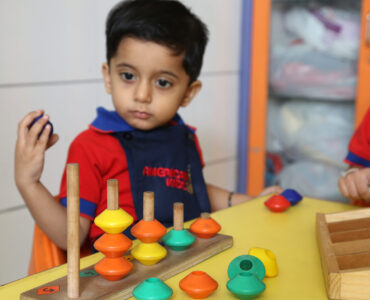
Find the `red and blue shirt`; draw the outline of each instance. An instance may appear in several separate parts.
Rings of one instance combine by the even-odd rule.
[[[184,202],[184,219],[188,220],[198,217],[201,212],[211,211],[205,184],[202,173],[203,162],[199,145],[194,129],[185,125],[180,116],[176,115],[170,124],[150,131],[143,131],[134,129],[119,116],[117,112],[106,110],[100,107],[97,111],[97,117],[89,126],[89,128],[77,136],[70,146],[66,163],[78,163],[80,171],[80,215],[92,220],[107,207],[107,179],[119,179],[119,206],[134,217],[134,223],[142,218],[142,202],[143,192],[149,190],[155,193],[155,218],[167,226],[173,226],[173,202]],[[66,171],[64,171],[60,191],[59,198],[62,205],[66,206]],[[104,232],[92,223],[89,235],[90,241],[94,241]],[[130,236],[128,228],[124,233]]]
[[[370,167],[370,110],[369,108],[366,114],[360,125],[356,130],[350,141],[349,146],[349,150],[345,160],[346,163],[352,166]]]

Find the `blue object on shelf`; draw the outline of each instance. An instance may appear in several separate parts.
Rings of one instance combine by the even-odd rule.
[[[293,189],[286,189],[280,194],[283,196],[290,202],[292,206],[293,206],[300,202],[301,201],[303,197],[297,192]]]

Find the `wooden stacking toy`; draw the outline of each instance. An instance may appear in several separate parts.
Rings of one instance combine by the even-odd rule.
[[[197,299],[201,299],[205,298],[209,296],[218,288],[218,284],[216,280],[215,280],[205,272],[201,271],[193,271],[181,280],[179,283],[180,288],[185,292],[192,298]]]
[[[95,242],[94,247],[106,256],[95,265],[95,271],[107,280],[114,281],[120,280],[130,272],[133,268],[132,264],[123,257],[122,256],[132,245],[132,241],[121,233],[133,223],[133,217],[127,213],[122,209],[118,207],[118,180],[114,179],[107,180],[107,209],[102,212],[94,221],[97,226],[102,229],[105,233]]]
[[[144,192],[143,199],[144,202],[143,207],[143,219],[134,226],[132,227],[131,231],[132,235],[139,239],[141,242],[135,247],[131,250],[131,255],[141,263],[145,265],[152,265],[157,263],[166,256],[167,250],[158,243],[157,242],[162,236],[166,234],[166,229],[161,223],[154,219],[154,193],[148,191]]]
[[[221,229],[221,226],[212,218],[211,217],[209,213],[201,213],[201,216],[192,223],[190,227],[190,230],[199,237],[202,238],[210,238],[217,234]]]
[[[187,229],[184,229],[184,204],[177,201],[174,205],[174,228],[169,231],[162,239],[163,242],[173,250],[178,251],[182,251],[184,250],[194,243],[195,239],[188,231]]]
[[[80,209],[79,182],[79,164],[68,164],[66,174],[67,172],[67,266],[68,270],[67,277],[67,293],[68,297],[74,299],[79,298],[80,280],[79,276],[80,268],[80,215],[79,217]]]
[[[142,283],[145,278],[150,277],[145,282],[152,286],[159,286],[158,282],[169,278],[233,246],[233,237],[219,234],[210,239],[198,239],[188,248],[183,251],[175,251],[169,250],[166,258],[155,264],[147,266],[134,259],[130,263],[123,258],[129,259],[133,257],[126,255],[122,258],[122,253],[132,245],[121,232],[131,224],[133,218],[118,208],[118,182],[114,180],[108,182],[108,200],[107,209],[97,217],[96,223],[107,232],[95,243],[106,257],[95,265],[89,266],[79,272],[79,222],[80,218],[78,206],[79,202],[79,188],[78,165],[71,167],[67,167],[67,203],[68,221],[72,226],[68,225],[73,231],[68,230],[68,275],[63,277],[52,280],[40,286],[23,292],[20,299],[27,300],[96,299],[128,299],[132,294],[134,289]],[[122,264],[129,267],[124,273],[132,269],[134,270],[129,275],[119,280],[111,281],[125,275],[117,273],[117,265],[120,269]],[[165,233],[166,229],[162,228],[162,233],[154,235],[157,237],[148,237],[145,231],[140,234],[141,238],[147,241],[157,241],[160,236]],[[95,270],[99,264],[105,265],[107,272],[99,276]],[[161,292],[157,298],[149,298],[153,300],[168,299],[168,294]],[[154,195],[149,193],[149,198],[154,205]],[[140,226],[157,223],[146,223],[141,222]],[[70,168],[76,169],[71,177]],[[116,200],[114,205],[110,205],[112,199]],[[146,209],[143,215],[147,216]],[[149,229],[150,235],[154,234]],[[148,294],[154,295],[154,291]]]

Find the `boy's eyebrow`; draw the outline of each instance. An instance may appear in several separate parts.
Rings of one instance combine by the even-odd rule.
[[[177,79],[179,78],[176,74],[170,71],[166,70],[160,70],[159,73],[161,73],[169,75],[176,78]],[[133,69],[137,69],[135,67],[127,63],[123,63],[125,62],[121,63],[120,63],[116,65],[116,68],[123,67],[128,67]]]
[[[178,78],[178,76],[172,72],[170,71],[165,70],[161,70],[160,73],[162,73],[175,77],[177,80]]]

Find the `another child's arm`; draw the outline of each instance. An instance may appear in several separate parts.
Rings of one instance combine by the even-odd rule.
[[[18,125],[18,133],[15,151],[15,180],[17,187],[23,198],[35,221],[47,236],[58,246],[63,249],[67,249],[66,208],[59,204],[41,182],[40,180],[44,165],[45,155],[45,151],[57,142],[58,137],[55,133],[50,137],[50,125],[46,125],[49,119],[48,115],[45,115],[30,127],[34,119],[44,113],[42,110],[30,112]],[[80,240],[81,245],[87,237],[89,230],[91,221],[84,218],[80,218]],[[43,131],[38,139],[38,137],[42,129]]]
[[[207,190],[209,197],[212,211],[217,211],[229,207],[229,198],[230,192],[221,188],[215,186],[207,183]],[[234,193],[233,192],[230,205],[233,206],[256,198],[245,194],[240,194]],[[277,186],[271,186],[264,189],[259,195],[259,197],[274,193],[281,193],[282,191],[281,187]]]
[[[344,176],[339,179],[338,184],[339,189],[343,196],[349,199],[352,204],[353,204],[357,201],[362,199],[366,201],[366,202],[370,202],[370,168],[364,168],[352,167],[348,169]]]

